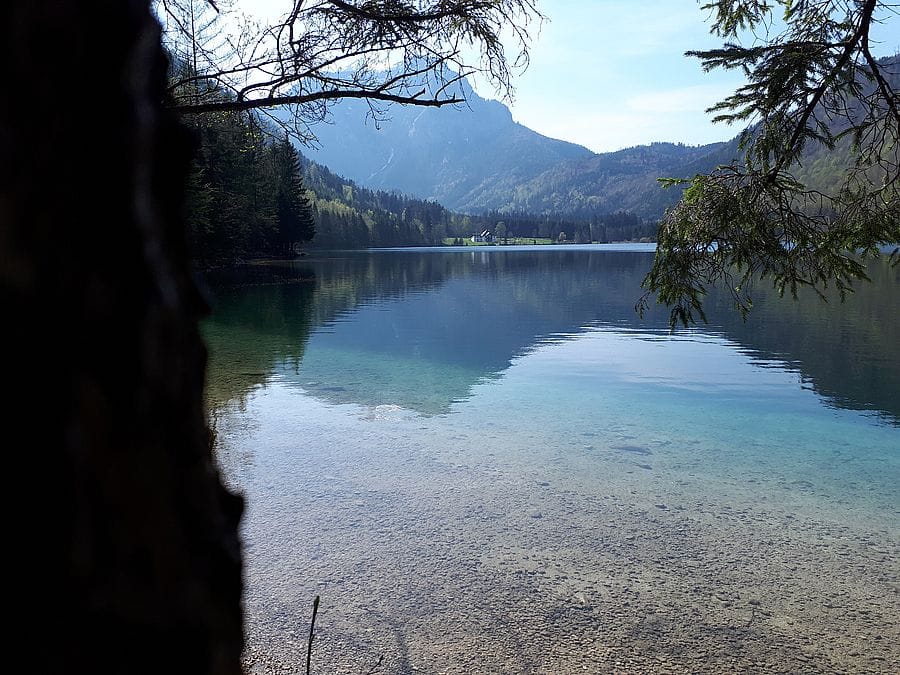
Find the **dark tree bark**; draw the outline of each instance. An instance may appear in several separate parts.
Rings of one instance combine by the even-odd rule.
[[[203,400],[205,353],[196,325],[204,306],[191,280],[179,207],[192,142],[163,105],[166,69],[158,30],[146,0],[104,0],[99,2],[6,0],[0,9],[0,60],[4,91],[0,98],[0,283],[8,368],[5,439],[8,506],[6,535],[14,570],[9,581],[17,630],[11,645],[19,654],[27,650],[18,637],[36,639],[45,648],[32,654],[26,672],[159,672],[238,673],[242,638],[240,553],[237,532],[242,502],[223,488],[213,463]]]

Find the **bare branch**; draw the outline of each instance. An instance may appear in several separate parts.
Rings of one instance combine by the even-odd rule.
[[[393,103],[431,107],[436,107],[465,102],[463,98],[433,99],[424,97],[425,89],[408,96],[402,96],[381,92],[344,89],[319,92],[305,95],[285,96],[259,99],[241,100],[225,100],[218,102],[192,105],[172,106],[173,111],[184,114],[199,114],[228,111],[237,112],[288,105],[343,99],[367,99]]]
[[[182,18],[193,16],[195,0],[159,0],[164,12],[181,19],[168,22],[165,38],[176,61],[186,44],[192,52],[192,62],[181,65],[170,84],[171,108],[183,114],[251,110],[286,105],[300,106],[296,113],[307,118],[295,120],[306,125],[322,118],[328,105],[342,98],[363,98],[378,102],[437,107],[462,102],[464,97],[463,78],[481,72],[504,96],[511,92],[511,68],[528,63],[529,25],[543,20],[533,0],[295,0],[282,20],[270,26],[256,27],[246,21],[238,35],[229,38],[227,50],[208,44],[193,32],[194,22]],[[509,58],[500,33],[511,29],[519,53]],[[465,53],[475,54],[474,58],[462,58]]]

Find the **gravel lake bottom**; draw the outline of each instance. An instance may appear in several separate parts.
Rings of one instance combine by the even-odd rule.
[[[700,449],[688,454],[667,438],[643,438],[621,424],[548,443],[544,433],[492,423],[450,425],[391,406],[337,406],[312,399],[296,389],[274,381],[218,414],[219,455],[226,481],[249,499],[243,529],[245,552],[246,669],[250,673],[303,673],[313,597],[321,596],[311,662],[313,673],[528,673],[629,672],[894,673],[900,660],[900,550],[897,506],[859,506],[865,485],[840,489],[762,467],[758,472],[725,473]]]

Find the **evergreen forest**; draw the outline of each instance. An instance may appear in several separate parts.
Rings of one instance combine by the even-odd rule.
[[[192,127],[198,148],[190,175],[186,199],[189,245],[194,259],[208,264],[262,257],[292,257],[305,248],[354,249],[373,247],[429,246],[467,243],[473,235],[488,229],[498,237],[498,243],[519,239],[574,243],[652,239],[658,223],[626,212],[584,214],[580,217],[491,212],[473,216],[451,212],[435,201],[418,199],[395,192],[367,189],[304,157],[286,136],[280,136],[253,115],[225,112],[197,117]]]

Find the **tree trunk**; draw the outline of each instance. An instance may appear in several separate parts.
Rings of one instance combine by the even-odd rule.
[[[43,646],[23,672],[154,672],[239,673],[242,636],[240,555],[237,528],[243,502],[223,489],[212,460],[203,399],[205,354],[196,323],[205,307],[191,280],[180,213],[184,179],[192,146],[190,137],[163,108],[166,63],[147,0],[103,0],[99,2],[6,0],[0,9],[0,54],[4,91],[0,98],[0,287],[7,345],[6,463],[7,495],[14,494],[5,529],[14,569],[9,583],[18,631],[10,646],[21,654],[31,638]]]

